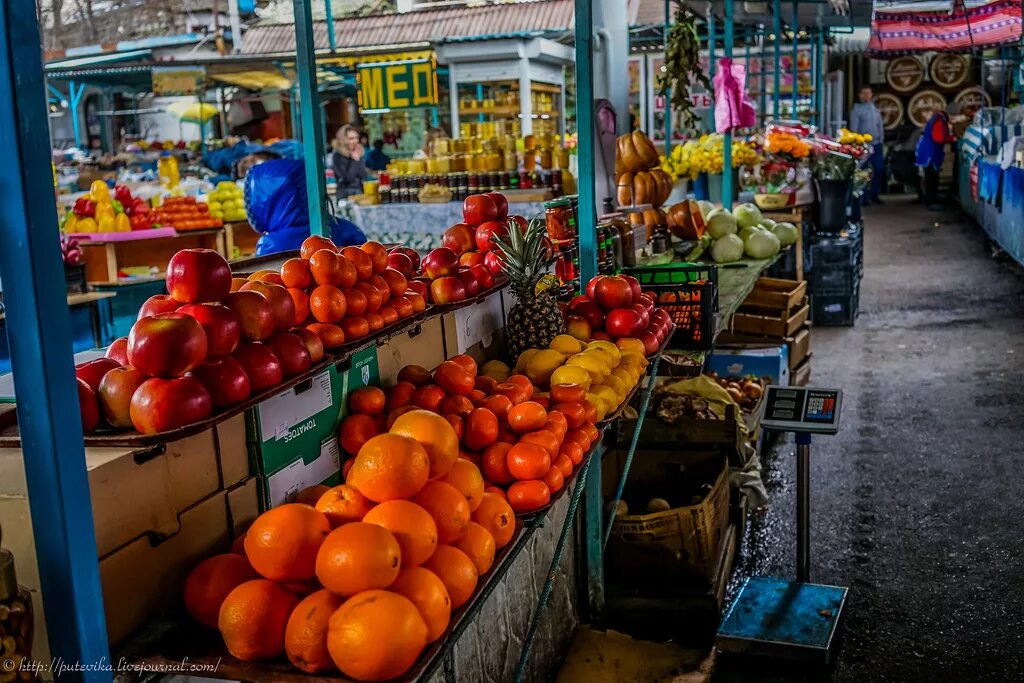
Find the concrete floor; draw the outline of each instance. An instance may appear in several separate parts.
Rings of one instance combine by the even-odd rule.
[[[831,670],[811,672],[719,658],[714,682],[825,681],[1021,681],[1024,677],[1024,488],[1021,469],[1024,434],[1024,280],[1015,266],[992,259],[982,231],[961,216],[929,213],[915,205],[896,200],[866,211],[865,275],[861,288],[861,314],[854,328],[815,328],[812,334],[812,384],[844,388],[843,423],[838,437],[817,437],[812,448],[812,581],[850,586],[839,661]],[[795,463],[792,441],[787,439],[765,461],[771,508],[751,523],[729,593],[748,575],[794,576]]]

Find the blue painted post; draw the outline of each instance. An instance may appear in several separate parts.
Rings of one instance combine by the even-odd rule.
[[[758,42],[759,46],[758,56],[759,64],[759,110],[760,120],[763,125],[767,118],[766,72],[764,31],[762,26],[759,30],[759,38]]]
[[[732,133],[731,129],[724,133],[723,152],[722,206],[727,209],[732,209],[733,186],[732,141]],[[724,34],[723,38],[725,57],[731,61],[733,54],[734,28],[733,13],[733,0],[724,0]]]
[[[71,109],[72,123],[76,148],[81,148],[81,142],[80,119],[79,109],[82,96],[86,87],[84,83],[77,87],[74,81],[69,83],[69,97],[70,95],[69,105]]]
[[[816,69],[814,84],[814,100],[815,120],[819,127],[824,128],[828,125],[828,122],[822,120],[823,84],[825,74],[824,51],[824,41],[822,29],[820,28],[816,31],[815,46],[815,52],[814,61]]]
[[[792,55],[792,88],[791,92],[792,100],[792,119],[797,120],[798,92],[798,82],[799,78],[798,59],[798,51],[799,7],[798,2],[794,1],[792,5],[792,46],[793,50]]]
[[[305,170],[311,234],[324,235],[330,233],[325,213],[327,202],[324,172],[324,141],[321,135],[323,127],[319,101],[312,20],[311,0],[293,0],[296,37],[296,63],[300,96],[300,118],[303,131],[303,155]]]
[[[781,0],[773,0],[774,65],[773,74],[773,118],[779,119],[780,117],[781,60],[782,23],[781,22]]]
[[[664,117],[665,125],[665,157],[671,156],[672,138],[672,123],[671,88],[667,88],[665,94],[665,113]],[[667,47],[668,34],[671,26],[670,7],[670,0],[665,0],[664,5],[664,17],[663,46]]]
[[[36,8],[32,2],[0,2],[0,146],[8,152],[13,168],[0,185],[0,267],[3,274],[7,327],[18,332],[8,336],[14,376],[17,382],[17,413],[31,514],[51,655],[68,663],[97,664],[109,657],[104,611],[71,348],[71,324],[59,255],[58,234],[51,177],[48,123]],[[85,671],[66,674],[71,681],[111,681],[109,672]]]
[[[715,74],[716,62],[716,43],[717,39],[716,32],[716,24],[714,16],[709,9],[707,20],[708,42],[709,64],[709,79],[713,79]]]
[[[329,47],[331,53],[336,52],[336,40],[335,29],[332,6],[332,0],[324,0],[325,10],[325,18]]]

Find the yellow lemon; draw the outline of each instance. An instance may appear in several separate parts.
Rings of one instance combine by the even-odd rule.
[[[577,354],[569,358],[566,362],[567,365],[580,367],[586,370],[594,383],[601,383],[609,371],[602,356],[596,355]]]
[[[498,360],[490,360],[483,364],[481,370],[481,374],[492,378],[500,383],[504,382],[512,372],[506,363]]]
[[[625,381],[621,378],[612,374],[605,378],[603,385],[612,388],[616,393],[619,402],[621,402],[629,391],[634,385],[634,383]]]
[[[599,422],[603,420],[608,411],[608,408],[604,399],[599,395],[595,393],[588,393],[586,395],[586,400],[590,402],[595,408],[596,412],[595,421]]]
[[[527,363],[534,354],[538,353],[541,349],[530,348],[532,349],[527,349],[520,353],[513,371],[516,373],[522,373],[525,369]]]
[[[614,389],[606,385],[602,384],[591,387],[591,393],[597,395],[604,401],[607,413],[613,412],[618,407],[621,402],[621,398]]]
[[[634,338],[620,338],[615,343],[617,347],[622,353],[630,352],[639,353],[642,357],[645,353],[645,346],[641,340]]]
[[[599,348],[587,348],[578,355],[595,359],[599,363],[604,367],[606,373],[610,371],[614,365],[611,361],[609,354],[606,351]]]
[[[549,380],[551,385],[568,384],[578,384],[587,389],[591,386],[592,380],[590,375],[585,368],[573,365],[564,365],[554,370]]]
[[[617,378],[624,383],[630,390],[636,383],[637,376],[630,370],[620,365],[618,368],[613,369],[609,378],[613,377]]]
[[[567,334],[563,334],[555,337],[550,344],[548,348],[558,351],[566,356],[573,355],[582,351],[583,347],[579,340]]]
[[[648,362],[644,356],[645,355],[630,351],[622,354],[620,364],[625,365],[632,365],[643,368],[647,368]]]
[[[596,349],[606,354],[610,361],[610,367],[614,367],[619,363],[621,354],[620,350],[611,342],[603,340],[596,340],[588,343],[587,350]]]
[[[565,361],[565,357],[561,352],[551,349],[545,349],[532,354],[525,364],[525,375],[536,385],[542,385],[547,384],[554,370],[563,365]]]

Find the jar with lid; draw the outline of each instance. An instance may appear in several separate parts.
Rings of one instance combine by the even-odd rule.
[[[544,203],[546,226],[549,238],[553,240],[575,240],[577,235],[577,226],[570,202],[564,198],[553,200]]]
[[[32,597],[28,589],[18,585],[15,569],[13,553],[0,547],[0,679],[7,681],[37,680],[29,670],[20,671],[23,660],[27,663],[32,660],[33,626],[33,608]],[[2,529],[0,529],[0,543],[2,543]]]

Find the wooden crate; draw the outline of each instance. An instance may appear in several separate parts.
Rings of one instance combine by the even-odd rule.
[[[751,293],[743,303],[741,309],[750,306],[773,309],[783,311],[790,311],[797,308],[806,296],[807,290],[807,282],[764,277],[758,279]]]
[[[148,267],[156,269],[155,277],[162,279],[168,262],[173,255],[182,249],[199,248],[213,249],[225,256],[225,234],[222,228],[191,231],[171,236],[125,241],[83,240],[80,245],[86,266],[86,281],[91,284],[103,284],[118,283],[118,270],[128,267]]]
[[[791,375],[790,384],[794,386],[806,386],[810,381],[810,376],[811,372],[810,365],[810,359],[808,356],[801,365],[792,371]]]
[[[763,309],[756,313],[741,310],[733,316],[731,327],[733,332],[744,333],[766,337],[772,337],[780,339],[794,335],[806,323],[809,313],[809,306],[805,304],[794,312],[783,311],[775,314],[770,313],[767,309]]]

